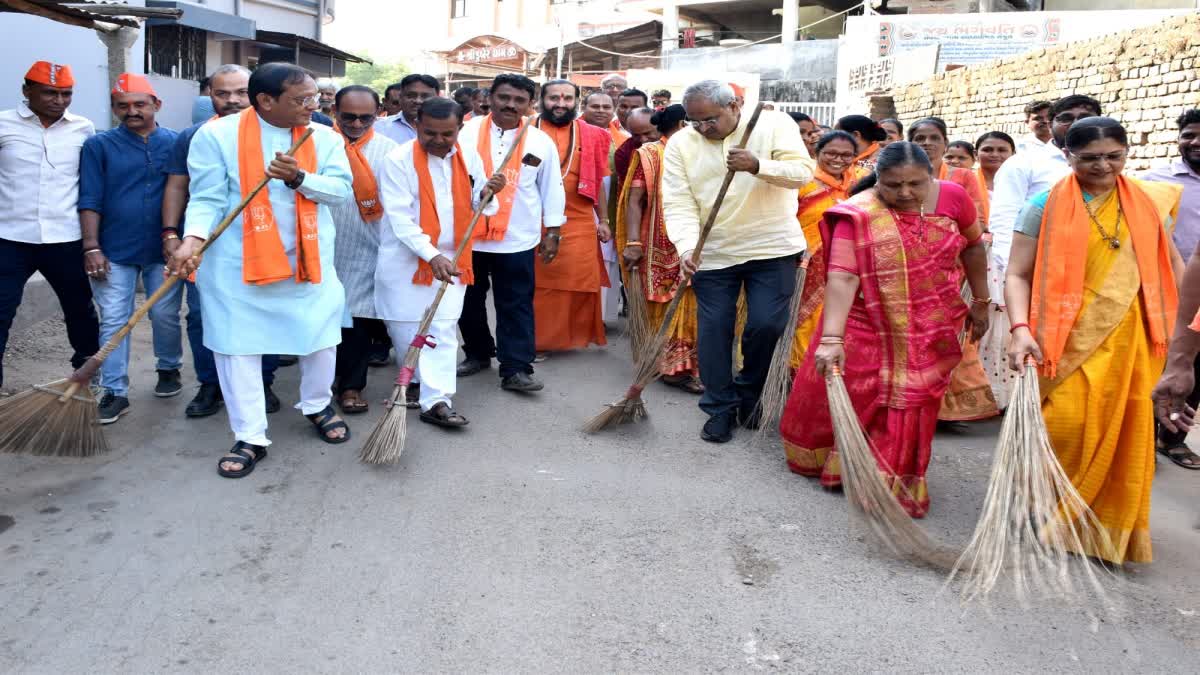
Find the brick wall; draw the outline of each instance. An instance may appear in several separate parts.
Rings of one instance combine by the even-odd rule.
[[[931,115],[942,117],[949,127],[951,139],[973,140],[986,131],[999,130],[1016,136],[1027,134],[1022,108],[1028,102],[1039,99],[1049,100],[1073,93],[1090,95],[1101,101],[1105,114],[1121,121],[1129,132],[1132,149],[1128,169],[1138,170],[1167,163],[1177,155],[1175,118],[1186,109],[1200,107],[1200,14],[1174,17],[1156,25],[1056,47],[937,75],[929,80],[899,88],[892,92],[896,115],[906,123]]]

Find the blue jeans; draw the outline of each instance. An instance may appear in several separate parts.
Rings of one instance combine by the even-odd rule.
[[[93,295],[100,312],[100,338],[102,343],[110,339],[129,319],[134,312],[137,281],[140,276],[148,297],[164,283],[162,263],[147,265],[130,265],[110,263],[111,268],[105,281],[91,280]],[[152,327],[153,344],[157,370],[176,370],[182,367],[182,334],[180,318],[182,287],[177,284],[166,296],[149,310]],[[129,355],[129,340],[127,336],[103,363],[100,374],[100,385],[117,396],[127,396],[129,385],[128,371]]]
[[[188,312],[186,318],[186,330],[193,360],[193,366],[200,384],[220,385],[213,352],[203,344],[203,318],[199,290],[193,282],[186,282],[186,301]],[[274,376],[278,366],[278,355],[262,355],[262,372],[264,385],[273,385]]]
[[[795,291],[796,255],[751,261],[723,269],[700,271],[693,276],[693,285],[698,307],[698,357],[701,381],[706,387],[698,406],[709,415],[741,411],[746,414],[758,403],[777,341],[786,328],[791,297]],[[741,341],[743,368],[736,376],[732,373],[733,342],[737,312],[737,300],[744,287],[748,314]]]

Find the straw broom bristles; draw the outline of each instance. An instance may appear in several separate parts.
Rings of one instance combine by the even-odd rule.
[[[859,514],[876,539],[895,555],[938,569],[951,569],[955,559],[954,552],[934,540],[902,509],[892,489],[904,491],[903,485],[897,482],[894,488],[888,486],[881,474],[879,462],[854,410],[839,369],[835,366],[826,380],[831,419],[837,449],[840,457],[845,494],[852,507],[851,512]]]
[[[639,359],[651,335],[648,304],[644,285],[645,281],[639,267],[625,267],[625,291],[627,315],[626,332],[629,336],[634,360]]]
[[[588,433],[594,433],[623,423],[637,421],[646,416],[645,404],[641,397],[644,388],[661,374],[660,365],[668,341],[672,321],[682,300],[684,287],[691,280],[685,277],[681,282],[664,315],[660,326],[654,337],[638,355],[634,382],[620,399],[605,405],[601,412],[585,422],[581,429]],[[695,248],[692,252],[691,260],[693,264],[698,264],[705,242],[715,223],[717,215],[735,175],[734,171],[728,171],[716,196],[714,203],[702,228]],[[760,102],[756,107],[736,148],[744,148],[758,120],[763,108]]]
[[[66,379],[36,386],[0,405],[0,452],[41,456],[86,457],[107,452],[109,448],[97,423],[97,403],[87,386],[101,365],[157,302],[179,283],[180,277],[172,274],[131,316],[101,349]],[[215,228],[197,252],[197,257],[204,253],[267,184],[270,179],[266,175]],[[310,127],[295,141],[286,154],[293,155],[314,133]]]
[[[789,313],[788,322],[775,347],[759,402],[760,415],[757,436],[763,438],[777,431],[792,388],[793,374],[791,360],[803,297],[803,289],[806,282],[809,258],[805,255],[796,270],[795,289],[788,309]]]
[[[413,340],[407,350],[391,395],[386,404],[388,408],[387,413],[379,420],[364,444],[359,455],[360,462],[379,465],[392,464],[400,460],[405,446],[407,433],[406,396],[408,387],[418,365],[421,349],[426,346],[435,347],[429,338],[428,331],[450,282],[442,281],[431,304],[426,308]],[[495,196],[486,188],[473,211],[472,218],[454,255],[453,261],[456,265],[473,238],[475,229],[484,209]],[[521,125],[518,132],[509,149],[496,169],[497,174],[504,172],[530,126],[526,123]]]
[[[1098,598],[1105,599],[1104,589],[1086,555],[1113,549],[1109,534],[1076,490],[1060,464],[1049,439],[1041,409],[1041,399],[1036,366],[1029,360],[1017,383],[999,437],[982,514],[970,542],[953,567],[947,584],[957,576],[963,577],[961,596],[965,602],[991,594],[1007,570],[1019,602],[1026,604],[1032,589],[1050,597],[1069,598],[1080,593],[1075,582],[1081,575]]]

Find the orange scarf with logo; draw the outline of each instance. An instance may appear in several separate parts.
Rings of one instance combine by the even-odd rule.
[[[370,127],[365,134],[355,141],[343,136],[346,154],[351,168],[353,179],[352,187],[357,206],[364,221],[369,223],[379,221],[383,215],[383,208],[379,197],[377,180],[362,150],[370,142],[375,133],[374,128]],[[341,133],[340,127],[335,123],[334,129]]]
[[[268,189],[262,189],[249,203],[243,212],[243,282],[254,285],[265,285],[292,278],[298,283],[304,282],[321,283],[321,266],[318,242],[318,206],[295,189],[297,265],[294,274],[282,242],[271,204]],[[259,118],[253,107],[240,113],[238,133],[238,151],[239,177],[242,199],[246,198],[255,185],[264,177],[266,164],[263,151]],[[317,173],[316,142],[310,138],[293,154],[301,170],[310,173]],[[306,127],[294,127],[290,132],[294,143],[304,132]]]
[[[1030,320],[1032,331],[1042,349],[1044,360],[1041,372],[1047,377],[1054,378],[1076,318],[1082,308],[1086,260],[1087,256],[1079,254],[1087,249],[1092,225],[1078,180],[1073,173],[1052,188],[1043,215],[1033,278]],[[1167,214],[1161,214],[1149,196],[1129,178],[1118,175],[1116,191],[1136,258],[1141,284],[1140,292],[1145,310],[1145,320],[1155,356],[1165,356],[1173,329],[1178,303],[1178,294],[1172,270],[1170,240],[1162,224]]]
[[[435,191],[429,169],[429,155],[417,141],[413,147],[413,161],[418,179],[419,203],[419,224],[423,232],[430,237],[432,243],[436,248],[441,236],[441,225],[437,207]],[[454,242],[456,247],[462,243],[473,216],[471,181],[461,150],[456,143],[454,151],[448,159],[451,163],[451,186],[453,198]],[[460,281],[469,285],[474,281],[471,260],[472,245],[468,242],[457,262],[457,266],[461,273]],[[417,270],[412,280],[415,285],[431,286],[435,277],[428,262],[419,259]]]
[[[874,157],[880,149],[878,142],[872,142],[865,150],[856,157],[855,162],[856,165],[869,168],[873,168],[875,163]]]
[[[496,214],[486,218],[484,232],[480,238],[487,241],[500,241],[504,239],[518,189],[524,151],[525,136],[521,136],[521,141],[512,156],[513,160],[503,169],[507,183],[497,196],[499,207]],[[491,141],[492,116],[490,113],[482,122],[477,143],[477,149],[482,159],[486,175],[490,177],[496,172],[493,165]],[[521,127],[529,122],[525,120],[513,131],[520,136]]]

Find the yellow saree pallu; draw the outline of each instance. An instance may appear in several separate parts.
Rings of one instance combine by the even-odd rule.
[[[1042,408],[1052,445],[1067,475],[1106,529],[1113,548],[1101,551],[1099,542],[1080,553],[1116,563],[1152,561],[1149,521],[1151,490],[1155,467],[1154,422],[1150,393],[1165,366],[1165,354],[1156,354],[1149,336],[1146,313],[1140,293],[1141,278],[1129,228],[1122,217],[1120,232],[1121,248],[1113,249],[1094,227],[1089,227],[1082,304],[1052,378],[1041,377]],[[1096,211],[1096,218],[1110,234],[1117,229],[1118,201],[1114,190]],[[1162,215],[1172,213],[1172,192],[1146,189]],[[1167,271],[1165,283],[1174,283]]]

